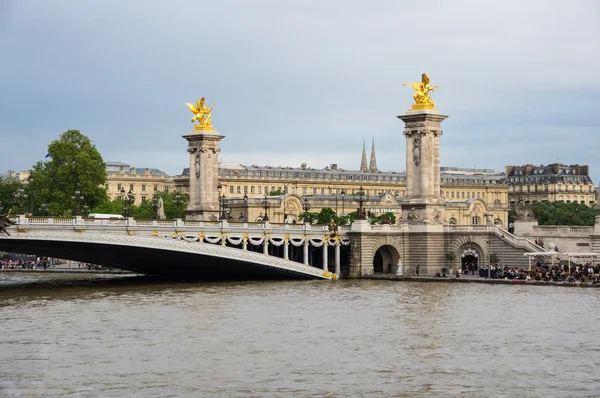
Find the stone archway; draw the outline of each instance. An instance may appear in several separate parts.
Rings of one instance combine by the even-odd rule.
[[[373,269],[375,274],[397,273],[397,269],[400,259],[400,255],[398,251],[394,246],[387,244],[379,247],[376,251],[373,258]]]
[[[478,270],[481,266],[481,257],[479,252],[473,248],[470,247],[463,250],[461,254],[461,268],[463,273],[469,271],[472,273]]]
[[[289,223],[297,223],[299,215],[303,212],[302,207],[303,202],[301,198],[297,195],[293,194],[289,194],[285,196],[284,212],[286,219],[284,222]]]

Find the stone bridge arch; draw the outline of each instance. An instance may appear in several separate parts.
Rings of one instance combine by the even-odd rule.
[[[457,236],[451,243],[448,248],[448,251],[455,254],[455,259],[448,266],[454,270],[460,267],[464,268],[465,264],[470,263],[476,263],[478,268],[488,266],[491,249],[490,240],[483,236],[465,236]]]
[[[361,276],[372,275],[375,273],[396,273],[402,260],[402,242],[400,236],[388,235],[370,235],[358,240],[353,240],[351,248],[352,252],[352,257],[350,263],[351,270],[350,271],[352,276]]]

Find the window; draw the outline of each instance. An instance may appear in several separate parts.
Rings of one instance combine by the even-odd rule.
[[[465,192],[463,192],[465,191],[461,192],[462,199],[466,198],[465,197]]]
[[[118,191],[121,191],[122,187],[122,184],[118,184],[118,188],[117,186]]]
[[[321,195],[324,195],[324,188],[321,188]]]
[[[302,192],[305,196],[307,192],[307,188],[305,187],[302,188]]]
[[[129,188],[131,192],[134,192],[134,184],[130,184],[130,188]]]
[[[454,200],[455,196],[455,192],[453,192],[455,191],[451,192],[451,196]]]
[[[247,194],[248,192],[248,186],[244,186],[243,189],[244,193]]]
[[[317,188],[313,188],[313,195],[316,195],[317,193]]]
[[[237,194],[241,194],[241,186],[237,186]]]
[[[255,187],[253,186],[251,186],[250,193],[253,194],[255,193]]]
[[[146,201],[146,198],[148,198],[144,195],[142,195],[141,198],[142,202]]]
[[[475,225],[479,225],[480,223],[480,217],[478,216],[473,216],[472,219],[472,224]]]
[[[449,224],[452,225],[456,225],[456,220],[453,216],[449,221]]]
[[[268,186],[265,186],[264,189],[264,194],[267,194],[268,192]]]
[[[234,192],[234,186],[232,185],[228,188],[230,188],[230,194],[233,194]]]
[[[145,192],[146,190],[146,185],[144,184],[142,184],[142,192]]]
[[[257,194],[258,192],[258,194],[262,194],[262,187],[260,186],[258,186]]]
[[[153,189],[155,193],[156,192],[158,191],[158,185],[154,185]]]
[[[169,186],[165,186],[164,190],[165,192],[169,192]]]

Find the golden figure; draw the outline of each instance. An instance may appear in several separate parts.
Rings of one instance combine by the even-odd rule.
[[[187,102],[185,103],[189,108],[191,112],[195,114],[195,115],[191,120],[192,123],[197,122],[199,123],[195,125],[194,130],[206,130],[215,131],[211,124],[211,112],[215,105],[215,103],[209,108],[205,106],[205,97],[203,97],[195,103],[197,105]]]
[[[436,104],[431,99],[428,92],[433,92],[436,88],[440,88],[437,85],[433,86],[429,84],[430,80],[426,73],[422,73],[422,82],[416,82],[404,83],[402,86],[411,85],[415,92],[413,97],[415,102],[412,106],[412,110],[434,109]]]

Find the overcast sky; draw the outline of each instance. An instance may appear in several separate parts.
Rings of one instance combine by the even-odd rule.
[[[220,160],[250,165],[299,166],[302,162],[319,169],[333,162],[346,169],[359,169],[363,140],[375,139],[379,169],[401,171],[405,170],[403,124],[396,116],[405,113],[412,103],[412,89],[400,84],[418,80],[424,71],[439,88],[432,96],[440,112],[450,117],[442,124],[441,165],[503,169],[507,165],[562,163],[590,165],[595,184],[600,181],[600,2],[595,0],[441,1],[260,0],[164,1],[0,0],[0,127],[1,141],[0,172],[26,170],[46,155],[48,143],[70,128],[78,129],[91,138],[106,161],[121,161],[137,167],[155,167],[175,175],[188,166],[187,141],[181,137],[190,131],[192,115],[184,103],[208,96],[214,98],[213,125],[222,135]]]

